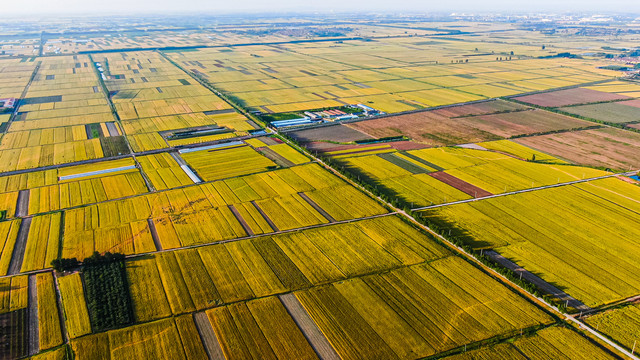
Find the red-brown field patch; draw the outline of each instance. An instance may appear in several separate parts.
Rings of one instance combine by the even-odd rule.
[[[453,187],[471,196],[476,198],[490,196],[493,194],[478,187],[462,180],[454,176],[442,171],[429,173],[428,175]]]
[[[570,89],[550,92],[538,94],[516,97],[513,99],[520,101],[540,106],[551,107],[557,107],[578,104],[582,104],[605,101],[610,101],[628,99],[632,99],[629,97],[613,93],[609,93],[583,88],[574,88]]]
[[[519,143],[560,158],[582,165],[607,167],[618,170],[640,169],[640,133],[614,128],[602,128],[593,130],[585,130],[515,139]]]

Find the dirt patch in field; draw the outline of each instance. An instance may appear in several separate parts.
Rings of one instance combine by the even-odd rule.
[[[640,169],[640,134],[635,132],[613,128],[603,128],[592,130],[586,130],[515,139],[515,141],[551,155],[565,159],[574,163],[583,165],[607,167],[618,170]]]
[[[528,108],[527,106],[502,100],[496,100],[494,101],[489,101],[480,103],[457,106],[450,107],[434,110],[433,113],[447,117],[454,117],[474,115],[492,114],[495,113],[513,111],[524,110]]]
[[[630,97],[621,95],[583,88],[575,88],[573,89],[563,90],[519,97],[513,98],[516,100],[540,106],[551,107],[558,107],[577,104],[583,104],[597,102],[630,99]]]
[[[360,140],[373,139],[373,137],[369,135],[343,125],[333,125],[313,129],[294,131],[287,134],[301,142],[308,142],[326,140],[340,142],[350,142]]]
[[[431,111],[426,111],[410,114],[376,119],[353,123],[346,125],[352,128],[366,133],[376,138],[406,135],[413,140],[432,147],[465,143],[479,142],[491,140],[498,140],[500,138],[492,134],[466,126],[462,126],[454,119],[440,115]]]
[[[377,138],[382,137],[405,135],[415,141],[430,147],[473,143],[503,139],[518,135],[532,134],[542,132],[589,127],[595,125],[590,122],[537,109],[510,112],[495,114],[452,118],[439,115],[434,111],[430,111],[371,120],[348,124],[348,126],[369,134]]]
[[[501,137],[507,138],[518,135],[528,134],[569,129],[584,128],[595,125],[590,122],[542,110],[536,110],[468,117],[455,119],[461,124],[481,130],[495,135]]]
[[[393,148],[400,151],[409,150],[415,150],[429,148],[430,146],[426,144],[419,143],[412,141],[398,141],[394,142],[388,142],[383,144],[387,144]]]
[[[429,175],[436,179],[461,191],[471,196],[476,198],[490,196],[494,194],[464,181],[443,171],[437,172],[429,173]]]
[[[17,359],[28,355],[28,351],[27,341],[28,337],[27,328],[27,309],[25,308],[2,314],[0,314],[0,359]]]

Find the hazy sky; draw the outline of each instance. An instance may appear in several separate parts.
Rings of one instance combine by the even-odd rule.
[[[359,10],[364,11],[370,10],[374,11],[389,10],[398,12],[415,11],[423,12],[434,11],[537,11],[612,11],[621,12],[625,11],[640,12],[640,1],[634,0],[503,0],[262,0],[110,0],[4,0],[2,6],[2,13],[45,13],[49,12],[60,13],[135,13],[182,12],[214,13],[218,12],[267,11],[273,12],[288,11],[313,11],[334,12]]]

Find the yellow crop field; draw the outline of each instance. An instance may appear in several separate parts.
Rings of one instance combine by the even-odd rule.
[[[89,139],[91,140],[76,141],[46,145],[26,147],[18,149],[0,150],[0,160],[2,160],[2,166],[0,170],[4,172],[9,171],[29,169],[39,167],[100,158],[105,157],[99,139]]]
[[[91,326],[84,294],[81,276],[78,272],[57,278],[60,294],[65,316],[65,326],[70,338],[76,338],[91,332]]]
[[[310,161],[306,156],[292,148],[292,147],[288,145],[283,143],[284,144],[280,144],[268,146],[268,150],[269,149],[275,152],[289,161],[296,165],[306,163]]]
[[[20,218],[16,220],[0,222],[0,245],[2,245],[2,250],[0,253],[0,275],[6,275],[8,271],[16,241],[21,222]]]
[[[0,281],[0,315],[8,312],[26,308],[28,304],[28,276],[25,275],[21,276],[17,276],[1,278]]]
[[[639,270],[635,258],[638,254],[636,236],[638,230],[633,224],[637,223],[640,206],[640,189],[636,186],[614,178],[609,178],[579,184],[433,209],[423,214],[437,223],[440,219],[448,221],[454,236],[464,235],[471,245],[477,248],[492,248],[526,269],[537,274],[546,281],[560,285],[566,292],[589,306],[596,306],[632,296],[640,285],[632,275]]]
[[[210,151],[207,150],[197,151],[181,154],[184,159],[204,180],[208,181],[220,179],[257,172],[264,171],[271,167],[276,167],[275,163],[260,154],[248,146],[234,148]]]
[[[170,147],[162,136],[157,133],[144,133],[146,134],[126,135],[134,152],[139,152],[160,149]]]
[[[472,196],[426,174],[415,174],[415,175],[395,177],[383,180],[379,182],[384,187],[391,190],[398,197],[412,206],[426,206],[441,203],[470,199]]]
[[[640,306],[636,303],[626,305],[601,312],[585,318],[586,323],[608,337],[613,339],[618,343],[630,350],[640,341]]]
[[[525,327],[553,322],[551,318],[460,258],[448,257],[427,264],[398,269],[382,275],[368,276],[294,293],[343,359],[354,359],[375,357],[407,359],[424,357],[457,347],[463,344],[493,337],[498,334],[514,333]],[[339,334],[351,334],[347,338]]]
[[[317,355],[280,301],[276,298],[271,297],[214,309],[207,311],[208,317],[216,333],[226,359],[270,358],[277,359],[318,359]]]
[[[58,253],[60,241],[61,219],[61,212],[33,217],[30,226],[23,260],[21,270],[23,272],[47,268],[51,266],[51,261],[58,258]]]
[[[556,326],[547,328],[539,331],[532,335],[525,336],[516,338],[511,341],[492,346],[485,347],[464,353],[443,358],[447,360],[472,360],[504,358],[521,360],[530,359],[555,358],[556,359],[562,358],[581,359],[586,360],[591,359],[606,360],[616,358],[598,347],[581,335],[570,329]]]
[[[69,210],[65,212],[65,226],[61,256],[66,258],[73,257],[83,259],[89,256],[95,251],[103,252],[107,251],[127,254],[142,253],[156,250],[147,222],[150,212],[147,200],[143,197],[135,197],[129,199],[103,203],[86,207]]]
[[[502,141],[482,143],[490,151],[464,148],[445,147],[397,152],[389,155],[346,156],[339,161],[350,171],[374,185],[382,187],[386,192],[413,206],[425,206],[508,192],[602,176],[609,174],[605,171],[584,167],[574,166],[553,157],[507,140]],[[436,172],[445,171],[444,177]],[[427,171],[435,174],[428,175]]]
[[[11,218],[15,216],[15,211],[17,203],[18,196],[18,192],[11,192],[5,193],[0,194],[0,210],[6,210],[6,218]]]
[[[258,297],[269,296],[368,273],[382,271],[404,265],[412,265],[446,256],[446,250],[428,239],[415,229],[393,216],[389,216],[286,234],[263,237],[153,255],[146,259],[128,261],[127,267],[137,319],[156,319],[171,314],[176,315]]]
[[[171,146],[177,146],[191,144],[203,143],[216,141],[221,140],[234,138],[238,136],[243,136],[249,134],[242,132],[230,132],[226,133],[211,135],[202,136],[183,138],[185,139],[167,140],[167,143]]]
[[[532,160],[535,156],[535,160],[549,164],[567,164],[567,162],[552,156],[530,148],[509,140],[500,140],[496,141],[486,142],[476,144],[482,147],[497,152],[510,154],[524,160]]]
[[[185,185],[193,184],[193,182],[176,161],[169,153],[163,153],[138,157],[137,158],[143,171],[149,178],[154,187],[158,190],[169,189]]]
[[[285,230],[319,224],[327,223],[328,221],[308,203],[304,199],[297,195],[291,195],[289,196],[257,201],[256,203],[275,224],[279,230]]]
[[[61,184],[30,189],[29,206],[29,214],[35,214],[111,200],[144,193],[148,191],[145,182],[137,168],[124,174],[108,176],[86,180],[68,182]]]
[[[39,353],[29,358],[35,360],[68,360],[68,352],[66,347],[62,346],[49,351]]]
[[[192,350],[186,352],[181,341],[181,335],[173,318],[172,318],[131,326],[123,329],[111,330],[107,332],[81,337],[70,342],[73,351],[78,359],[122,360],[136,358],[148,358],[185,359],[194,360],[198,359]]]
[[[156,263],[152,258],[143,260],[127,263],[127,274],[136,322],[143,322],[155,319],[166,317],[171,315],[171,310],[167,301],[159,275]],[[153,302],[153,306],[149,306],[149,301]]]
[[[38,313],[39,335],[39,346],[40,350],[45,350],[54,347],[63,343],[58,310],[53,276],[52,273],[41,273],[36,275],[37,283],[37,303]]]
[[[332,217],[338,221],[364,217],[381,214],[387,212],[383,207],[358,190],[351,186],[347,185],[335,187],[327,188],[306,193],[309,197]]]

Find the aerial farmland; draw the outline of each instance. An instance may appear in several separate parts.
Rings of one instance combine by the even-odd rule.
[[[0,359],[70,360],[181,359],[197,360],[294,359],[348,360],[367,359],[638,359],[640,333],[640,25],[631,15],[535,15],[308,13],[300,14],[206,15],[15,17],[0,25]]]

